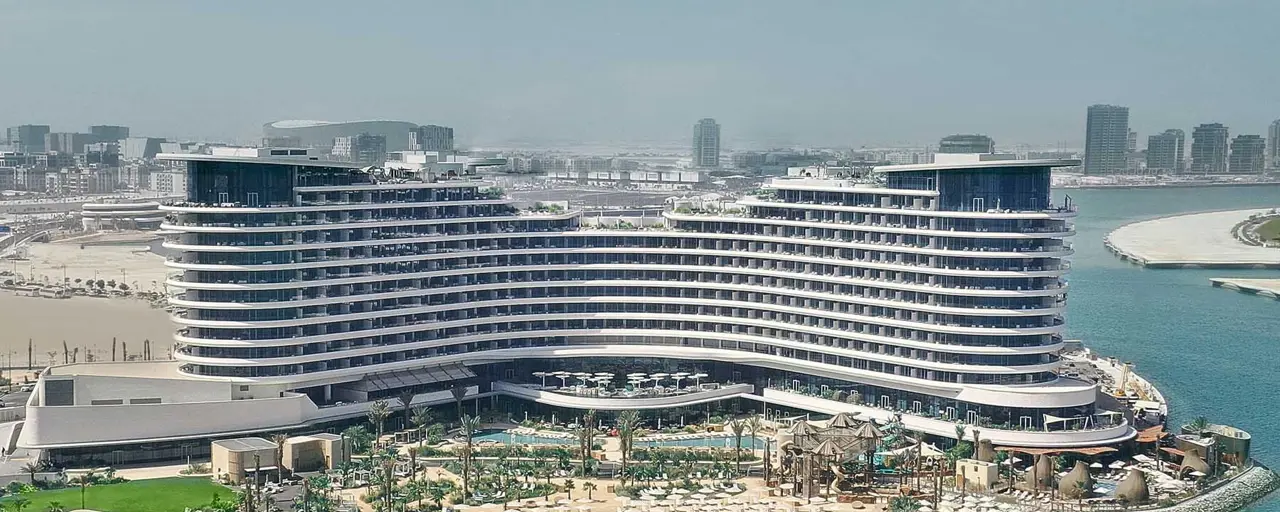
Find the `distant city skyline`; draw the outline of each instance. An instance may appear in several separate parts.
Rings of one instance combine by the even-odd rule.
[[[49,124],[57,132],[78,132],[95,123],[129,125],[136,136],[255,141],[262,123],[280,119],[393,119],[455,127],[460,145],[481,146],[516,142],[687,145],[689,118],[715,117],[723,127],[725,148],[785,146],[887,147],[932,144],[949,133],[984,133],[1006,146],[1083,147],[1082,105],[1109,103],[1130,106],[1139,136],[1216,120],[1241,133],[1263,133],[1280,112],[1280,67],[1258,65],[1274,42],[1270,20],[1280,19],[1280,3],[1254,3],[1204,16],[1203,4],[1193,1],[1115,3],[1092,1],[1053,4],[1001,0],[974,4],[800,2],[788,4],[731,1],[618,3],[509,1],[379,3],[359,9],[329,1],[154,3],[143,9],[122,9],[106,2],[27,2],[8,6],[0,45],[25,48],[15,65],[54,62],[76,51],[76,65],[45,68],[40,75],[5,82],[0,125]],[[433,23],[430,38],[396,24],[410,19],[483,20],[483,38],[473,23]],[[349,79],[304,79],[318,61],[361,65],[335,74]],[[209,68],[198,80],[172,80],[174,62],[187,69]],[[956,48],[979,49],[982,63],[953,57]]]

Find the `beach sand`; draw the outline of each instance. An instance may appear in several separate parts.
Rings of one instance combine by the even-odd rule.
[[[159,291],[171,270],[164,266],[164,257],[150,252],[146,241],[139,240],[135,242],[124,242],[120,245],[82,245],[74,241],[63,241],[52,243],[36,243],[28,246],[28,259],[2,262],[0,269],[12,271],[25,276],[34,273],[38,280],[48,278],[49,283],[57,283],[63,279],[65,265],[65,278],[72,280],[100,279],[126,283],[131,287],[147,291]]]
[[[80,347],[80,361],[85,361],[86,350],[93,354],[96,360],[110,361],[111,357],[112,338],[128,344],[129,354],[142,355],[143,340],[150,339],[153,359],[167,359],[172,344],[175,327],[164,310],[151,308],[146,302],[135,299],[75,297],[68,299],[57,299],[20,296],[8,291],[0,291],[0,324],[3,334],[0,339],[0,364],[26,367],[28,363],[28,339],[34,344],[34,366],[39,367],[51,362],[62,363],[62,343],[64,339],[71,350]]]

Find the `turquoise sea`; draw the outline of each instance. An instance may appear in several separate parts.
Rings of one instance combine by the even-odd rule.
[[[1238,426],[1253,434],[1253,455],[1273,468],[1280,467],[1280,302],[1211,287],[1210,277],[1280,277],[1280,271],[1188,270],[1149,270],[1120,261],[1104,249],[1102,241],[1106,234],[1120,225],[1143,219],[1193,211],[1280,206],[1280,186],[1210,188],[1057,190],[1054,197],[1069,196],[1079,207],[1068,298],[1067,337],[1083,341],[1098,352],[1135,363],[1136,372],[1153,381],[1170,402],[1172,425],[1203,414],[1212,421]],[[1280,499],[1274,495],[1251,510],[1280,512]]]

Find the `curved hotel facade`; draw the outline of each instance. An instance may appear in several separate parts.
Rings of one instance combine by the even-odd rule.
[[[1057,376],[1061,348],[1073,209],[1050,204],[1049,170],[1067,161],[1000,161],[877,168],[877,180],[832,178],[777,179],[731,212],[665,213],[661,224],[637,229],[625,223],[607,227],[573,212],[522,209],[480,180],[382,180],[346,164],[302,160],[174,155],[188,161],[189,202],[168,207],[175,278],[168,284],[186,291],[177,298],[175,362],[76,364],[50,368],[32,398],[20,444],[68,456],[99,456],[115,447],[151,443],[156,457],[181,456],[188,440],[267,430],[306,428],[362,416],[370,401],[415,392],[414,403],[451,402],[454,388],[472,397],[503,396],[574,409],[666,408],[730,399],[764,402],[763,407],[829,413],[847,411],[883,420],[898,414],[908,429],[954,438],[956,423],[972,425],[997,444],[1035,447],[1115,444],[1135,434],[1119,414],[1104,410],[1094,384]],[[690,393],[639,399],[548,392],[534,372],[594,367],[686,369],[723,384]]]

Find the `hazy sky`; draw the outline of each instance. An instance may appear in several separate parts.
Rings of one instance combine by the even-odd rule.
[[[992,134],[999,144],[1082,144],[1086,105],[1113,102],[1131,107],[1131,125],[1143,136],[1174,126],[1187,130],[1201,122],[1224,122],[1236,133],[1261,133],[1280,113],[1280,1],[861,1],[637,0],[453,1],[298,0],[113,1],[0,0],[0,43],[6,69],[0,78],[0,125],[50,123],[55,131],[85,131],[88,124],[126,124],[137,134],[246,139],[259,136],[261,123],[282,119],[347,120],[381,118],[451,125],[464,142],[489,145],[517,139],[611,143],[685,141],[698,117],[716,117],[731,148],[767,143],[851,146],[932,142],[954,131]]]

